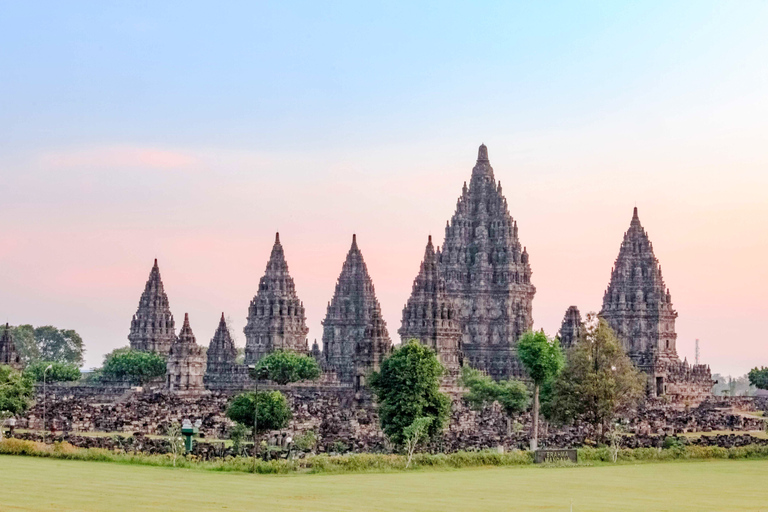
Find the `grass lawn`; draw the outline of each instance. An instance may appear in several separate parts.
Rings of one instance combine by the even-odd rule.
[[[272,476],[137,466],[111,463],[74,461],[0,455],[0,510],[114,510],[199,511],[222,510],[293,511],[449,511],[502,511],[521,510],[568,511],[572,501],[574,511],[768,511],[768,461],[708,461],[563,468],[522,467],[468,469],[447,471],[418,471],[403,473]]]

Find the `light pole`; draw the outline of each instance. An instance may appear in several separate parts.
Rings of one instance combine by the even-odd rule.
[[[249,372],[252,376],[254,380],[254,416],[253,439],[253,470],[255,474],[257,462],[257,433],[258,411],[258,379],[255,371],[256,365],[248,365]]]
[[[43,402],[44,407],[43,420],[43,441],[45,444],[46,434],[46,414],[47,410],[46,395],[46,375],[48,371],[52,369],[52,365],[50,364],[44,369],[43,380],[44,387]]]

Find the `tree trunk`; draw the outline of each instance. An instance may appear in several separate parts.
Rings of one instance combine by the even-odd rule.
[[[539,385],[535,383],[534,390],[534,396],[532,416],[532,429],[530,441],[530,450],[533,451],[537,450],[538,446],[538,436],[539,414]]]

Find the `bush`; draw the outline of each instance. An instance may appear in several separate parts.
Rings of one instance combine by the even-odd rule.
[[[272,380],[278,384],[285,385],[289,383],[307,380],[316,380],[320,375],[321,371],[315,359],[309,356],[289,351],[278,350],[271,353],[260,359],[251,373],[251,378]]]
[[[39,361],[29,365],[24,371],[24,374],[29,376],[33,380],[37,382],[43,382],[44,373],[46,382],[68,382],[80,380],[81,374],[79,369],[75,364],[69,363],[64,363],[48,361]],[[45,369],[50,365],[51,369],[45,372]]]
[[[305,452],[309,452],[313,451],[318,442],[318,438],[315,432],[310,430],[303,434],[297,435],[294,439],[294,447],[298,450]]]
[[[122,380],[126,379],[136,384],[143,385],[154,379],[165,375],[167,365],[166,358],[153,352],[149,352],[139,351],[128,348],[120,348],[106,355],[101,373],[102,377],[107,379]]]
[[[253,392],[243,393],[234,397],[227,411],[227,416],[232,420],[252,428],[254,424],[254,414],[258,408],[257,427],[257,432],[264,432],[281,429],[286,426],[291,417],[291,411],[286,398],[278,391],[269,391],[267,392]]]

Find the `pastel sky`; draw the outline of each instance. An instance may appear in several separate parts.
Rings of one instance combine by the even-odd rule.
[[[321,337],[321,321],[352,237],[356,232],[393,339],[429,234],[442,244],[443,229],[484,141],[533,267],[535,326],[555,335],[568,305],[598,311],[612,266],[635,205],[652,240],[678,313],[679,355],[693,359],[695,338],[701,339],[701,358],[716,372],[738,375],[768,360],[768,2],[736,1],[642,2],[267,2],[0,2],[0,321],[76,328],[87,344],[86,366],[100,365],[103,353],[127,344],[128,325],[156,256],[177,321],[187,312],[199,343],[208,344],[222,311],[233,320],[241,346],[248,304],[255,293],[277,230],[307,314],[310,340]]]

